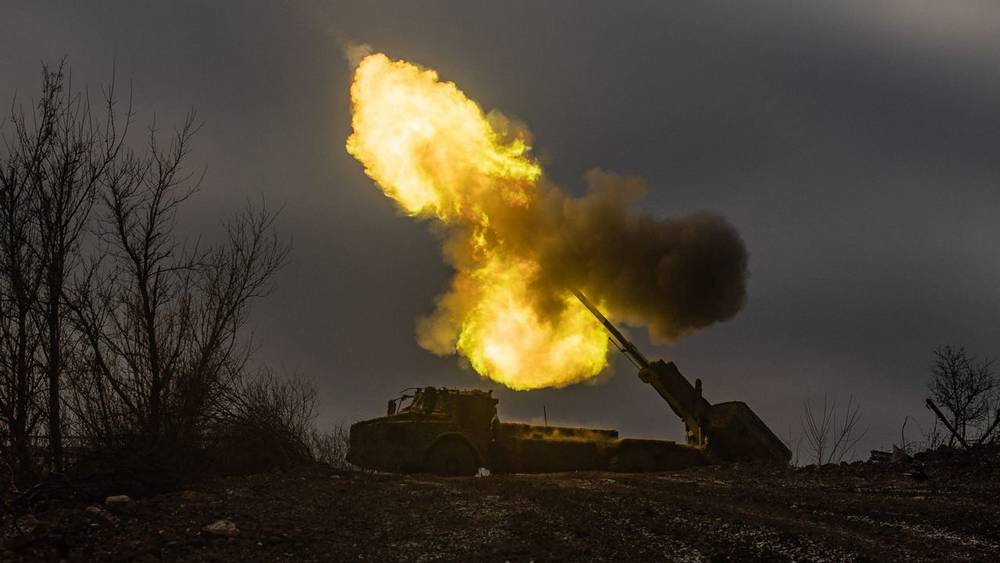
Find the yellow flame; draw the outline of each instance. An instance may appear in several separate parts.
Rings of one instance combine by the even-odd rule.
[[[458,234],[449,241],[467,247],[449,252],[464,257],[457,266],[471,283],[456,283],[451,291],[463,293],[452,300],[464,305],[437,314],[460,317],[447,319],[458,327],[449,338],[450,351],[464,354],[478,373],[517,390],[569,385],[596,375],[606,366],[608,343],[602,326],[566,290],[566,306],[559,312],[540,315],[533,305],[529,289],[531,279],[538,274],[538,263],[512,253],[492,224],[490,211],[503,213],[506,208],[529,208],[540,203],[538,184],[544,172],[530,156],[526,130],[512,132],[502,116],[486,116],[477,104],[465,96],[453,83],[439,81],[437,73],[403,61],[394,61],[382,54],[372,54],[360,61],[351,87],[353,132],[347,141],[347,151],[365,165],[365,171],[408,215],[431,218],[455,229]]]

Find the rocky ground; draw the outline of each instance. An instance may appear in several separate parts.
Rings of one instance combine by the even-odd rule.
[[[5,521],[3,560],[55,560],[316,561],[363,560],[386,561],[487,560],[506,561],[589,560],[643,561],[650,560],[704,561],[791,560],[823,561],[952,560],[1000,561],[1000,450],[972,454],[940,453],[924,455],[923,465],[874,463],[792,469],[728,466],[645,474],[577,473],[449,478],[342,473],[318,466],[289,472],[210,480],[181,491],[134,499],[109,499],[101,503],[65,502]]]

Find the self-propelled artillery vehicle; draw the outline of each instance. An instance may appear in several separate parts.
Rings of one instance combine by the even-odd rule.
[[[635,471],[665,470],[713,463],[743,461],[787,464],[792,453],[744,402],[709,403],[703,396],[700,378],[692,385],[672,362],[650,361],[580,292],[574,293],[608,330],[615,345],[637,366],[639,378],[653,387],[686,425],[687,444],[668,441],[619,438],[618,431],[502,422],[498,419],[497,402],[490,391],[449,389],[429,387],[408,389],[399,397],[389,401],[386,416],[359,422],[351,426],[348,461],[360,467],[391,472],[427,472],[445,475],[473,475],[482,467],[498,473],[518,473],[590,470]]]

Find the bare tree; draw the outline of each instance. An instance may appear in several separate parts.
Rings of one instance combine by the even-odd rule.
[[[73,291],[76,326],[89,346],[77,383],[78,396],[73,408],[90,435],[105,436],[127,433],[153,443],[164,440],[192,442],[210,410],[241,373],[250,349],[241,333],[251,301],[268,294],[270,279],[285,261],[289,249],[273,232],[276,214],[264,206],[248,207],[225,222],[225,242],[210,248],[187,244],[176,236],[177,211],[197,190],[201,180],[185,172],[183,166],[196,125],[192,112],[165,148],[159,145],[155,128],[150,133],[148,149],[143,156],[130,151],[110,169],[102,192],[104,257],[92,265]]]
[[[114,79],[106,92],[106,104],[104,117],[95,116],[86,93],[75,92],[68,84],[65,68],[61,65],[56,71],[47,71],[43,94],[54,99],[53,142],[43,161],[36,187],[34,215],[38,223],[40,256],[44,272],[42,285],[43,359],[47,387],[48,431],[53,469],[63,471],[61,387],[66,341],[63,326],[65,316],[64,297],[70,272],[78,264],[80,236],[88,225],[98,187],[121,151],[131,118],[131,108],[120,123],[115,111]]]
[[[806,401],[803,408],[803,414],[800,420],[809,458],[816,464],[839,463],[850,453],[867,432],[867,428],[859,433],[858,428],[861,419],[859,406],[853,402],[853,397],[849,398],[845,408],[841,412],[836,402],[824,397],[822,405],[818,411],[814,409],[810,401]]]
[[[0,155],[0,452],[15,476],[27,473],[39,457],[31,441],[36,433],[49,439],[49,470],[62,471],[64,463],[63,432],[66,425],[104,445],[140,442],[155,446],[168,442],[195,444],[220,413],[267,398],[275,408],[302,394],[296,388],[271,383],[266,387],[248,385],[246,371],[252,344],[243,330],[251,304],[271,291],[270,280],[286,259],[290,248],[275,235],[276,212],[263,205],[250,205],[223,221],[223,240],[214,246],[186,240],[177,233],[178,212],[201,185],[201,176],[189,174],[185,164],[197,126],[193,111],[164,145],[153,123],[146,146],[137,151],[124,142],[133,119],[131,101],[124,113],[118,112],[113,80],[103,93],[103,109],[93,112],[86,91],[73,90],[64,64],[52,70],[45,66],[41,98],[31,112],[14,105]],[[304,419],[278,418],[292,434],[305,436]]]
[[[42,413],[34,402],[38,392],[37,354],[39,336],[34,319],[42,273],[37,252],[38,238],[37,226],[32,217],[33,199],[37,194],[32,183],[39,177],[45,156],[49,152],[53,135],[51,124],[56,113],[53,97],[42,95],[33,121],[46,125],[33,128],[23,112],[12,110],[12,130],[4,138],[4,156],[0,169],[0,297],[0,376],[4,385],[0,401],[0,414],[11,435],[5,436],[7,461],[15,475],[27,471],[31,463],[29,439]]]
[[[5,137],[5,160],[0,176],[4,238],[2,245],[3,276],[12,315],[6,324],[6,341],[12,342],[10,379],[14,380],[12,430],[23,456],[23,437],[32,426],[24,408],[34,400],[38,386],[30,371],[40,367],[47,392],[44,407],[53,470],[62,470],[61,382],[65,352],[64,293],[70,273],[77,264],[80,239],[88,224],[97,189],[109,165],[118,157],[131,116],[130,110],[123,118],[115,113],[114,79],[105,93],[103,114],[93,113],[87,93],[73,90],[64,63],[53,69],[44,66],[41,98],[32,112],[16,107],[11,111],[11,133]]]
[[[992,369],[993,359],[979,360],[969,355],[963,347],[942,346],[935,350],[931,370],[932,376],[929,386],[931,398],[947,411],[948,420],[963,442],[973,438],[969,431],[975,432],[985,422],[989,421],[990,408],[993,392],[997,385]],[[954,445],[957,436],[950,436],[949,445]]]
[[[99,118],[91,109],[87,94],[72,90],[63,63],[53,70],[43,66],[42,96],[29,113],[16,104],[11,110],[9,133],[4,137],[4,157],[0,172],[0,219],[3,223],[3,239],[0,250],[4,311],[2,336],[4,344],[4,378],[9,392],[3,397],[12,436],[13,450],[20,452],[22,467],[27,461],[27,438],[43,412],[48,416],[47,430],[53,469],[62,469],[61,381],[65,336],[62,329],[64,291],[69,272],[75,265],[80,237],[88,223],[97,186],[109,163],[114,160],[122,145],[128,117],[120,124],[115,112],[114,83],[106,92],[104,116]],[[48,394],[43,405],[38,402],[39,369]]]

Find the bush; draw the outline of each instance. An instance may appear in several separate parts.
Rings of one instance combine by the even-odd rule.
[[[310,433],[310,448],[312,459],[317,462],[325,464],[339,470],[350,470],[354,468],[346,459],[349,448],[349,428],[339,423],[327,432],[320,432],[315,430]]]
[[[227,473],[248,473],[287,468],[313,460],[311,445],[316,409],[315,401],[316,391],[311,383],[296,377],[278,377],[265,369],[254,376],[242,377],[233,387],[232,392],[225,397],[215,417],[215,423],[209,429],[209,442],[213,458],[217,458],[220,468]]]
[[[125,433],[104,437],[85,446],[71,469],[71,477],[90,496],[97,498],[111,494],[143,495],[173,489],[204,478],[288,469],[294,466],[313,462],[315,402],[315,389],[310,383],[294,377],[279,377],[266,370],[252,376],[242,376],[236,379],[231,388],[211,410],[198,438],[171,439],[162,436],[154,441],[142,433]]]

